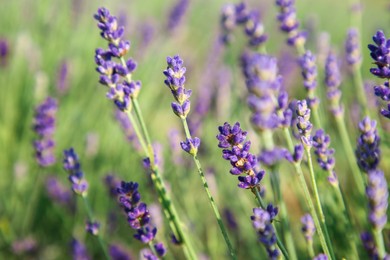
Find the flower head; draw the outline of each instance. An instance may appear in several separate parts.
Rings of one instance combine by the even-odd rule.
[[[316,230],[313,219],[312,218],[310,214],[305,214],[301,219],[302,227],[302,231],[304,235],[307,242],[309,243],[313,243],[313,237]]]
[[[180,144],[183,150],[192,155],[195,156],[197,155],[198,150],[200,143],[200,139],[196,137],[189,139],[187,138],[185,142],[180,142]]]
[[[387,212],[389,195],[388,191],[388,187],[386,179],[382,171],[378,170],[368,172],[368,182],[366,190],[366,194],[368,198],[369,202],[369,210],[370,208],[369,216],[369,220],[375,230],[382,230],[387,222]]]
[[[68,180],[72,183],[72,190],[78,195],[85,196],[87,195],[88,183],[84,178],[83,173],[81,169],[81,165],[79,161],[79,159],[73,148],[68,149],[64,151],[63,167],[69,174]]]
[[[312,146],[311,135],[311,133],[313,126],[310,121],[310,115],[311,111],[308,107],[306,100],[301,100],[303,101],[297,101],[296,111],[297,119],[297,127],[301,138],[302,144],[303,144],[305,148],[310,147]]]
[[[370,51],[370,54],[376,65],[376,68],[371,68],[370,71],[372,74],[380,78],[390,78],[390,44],[390,40],[386,38],[386,37],[383,31],[379,30],[373,37],[374,44],[369,44],[368,47]]]
[[[170,11],[168,18],[168,22],[167,27],[169,31],[173,31],[178,27],[185,16],[186,12],[188,9],[190,2],[189,0],[177,0],[177,2],[175,3]]]
[[[346,59],[347,61],[350,66],[355,66],[360,64],[362,60],[362,57],[360,47],[360,39],[359,32],[356,28],[352,28],[348,30],[347,38],[345,43]]]

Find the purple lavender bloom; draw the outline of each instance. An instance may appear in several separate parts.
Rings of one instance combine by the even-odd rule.
[[[345,44],[346,59],[349,65],[352,66],[357,66],[361,64],[362,58],[360,46],[360,40],[359,31],[355,28],[350,28],[347,34],[347,38]]]
[[[317,161],[322,169],[329,172],[331,176],[328,176],[328,180],[331,184],[336,186],[338,185],[338,181],[337,176],[334,170],[335,166],[334,148],[330,148],[330,136],[326,134],[325,134],[324,130],[320,129],[316,131],[314,137],[313,135],[312,140],[315,156],[316,154]]]
[[[267,35],[264,34],[264,28],[262,22],[261,24],[260,16],[259,12],[255,11],[251,11],[247,16],[247,20],[245,24],[245,32],[246,34],[249,38],[249,45],[256,48],[260,46],[267,40]]]
[[[167,27],[168,31],[172,32],[173,31],[179,26],[184,18],[189,6],[190,2],[189,0],[177,0],[177,1],[172,8],[169,13]]]
[[[369,202],[369,210],[370,208],[369,216],[369,220],[376,231],[381,231],[387,222],[387,216],[388,200],[389,196],[387,182],[385,177],[382,171],[378,170],[373,170],[368,173],[368,182],[366,190],[366,194],[368,198]]]
[[[385,38],[386,37],[383,31],[379,30],[373,37],[373,40],[375,44],[369,44],[368,47],[370,51],[370,54],[375,63],[377,67],[375,68],[371,68],[370,71],[372,74],[380,78],[390,78],[390,55],[389,57],[390,49],[390,40]]]
[[[150,220],[150,216],[149,212],[145,203],[140,203],[137,205],[132,207],[127,213],[128,219],[127,219],[130,226],[132,228],[137,230],[144,226],[148,224]]]
[[[370,258],[371,259],[379,260],[379,257],[377,248],[375,244],[374,238],[372,236],[369,232],[362,232],[360,236],[361,239],[364,247]]]
[[[153,240],[155,238],[157,231],[156,227],[146,226],[143,228],[135,230],[138,232],[133,237],[145,244],[147,244]]]
[[[277,238],[276,237],[275,231],[271,223],[272,219],[269,212],[260,208],[254,208],[253,211],[254,215],[251,216],[252,224],[258,235],[260,241],[265,247],[267,251],[269,259],[279,259],[280,253],[276,245]]]
[[[221,41],[226,44],[229,44],[232,40],[232,33],[236,26],[240,24],[245,24],[248,20],[249,15],[249,11],[246,6],[247,5],[243,2],[236,4],[232,4],[230,3],[223,6],[221,12],[221,16],[220,23],[222,31]],[[249,31],[253,34],[259,35],[258,33],[256,34],[256,29],[257,25],[254,23],[252,24],[248,24]]]
[[[134,182],[126,182],[122,181],[119,187],[117,188],[118,200],[120,204],[124,209],[126,213],[132,209],[134,205],[138,204],[141,198],[140,194],[138,191],[138,183]]]
[[[69,180],[72,184],[72,189],[77,195],[86,196],[87,194],[88,184],[86,180],[84,179],[82,170],[81,169],[81,165],[79,161],[79,159],[73,148],[68,149],[70,150],[64,150],[64,155],[63,166],[65,170],[69,173]]]
[[[165,256],[167,251],[167,250],[163,243],[158,243],[154,245],[155,250],[158,256],[161,257]]]
[[[96,236],[97,235],[98,235],[100,227],[100,223],[96,221],[87,221],[86,226],[85,228],[87,232],[91,234]]]
[[[232,167],[230,171],[231,175],[237,175],[246,174],[246,176],[239,176],[238,178],[239,182],[238,187],[246,189],[251,189],[260,186],[260,182],[266,172],[258,169],[258,161],[255,155],[251,154],[249,151],[251,145],[250,141],[245,142],[245,140],[247,133],[240,128],[240,124],[237,122],[233,127],[226,122],[224,125],[218,128],[220,133],[216,136],[219,142],[218,146],[225,149],[222,151],[224,159],[230,161]]]
[[[5,66],[7,65],[9,53],[9,44],[7,40],[5,39],[0,39],[0,66],[4,67]]]
[[[166,70],[162,71],[166,78],[164,82],[171,90],[173,96],[177,102],[173,102],[172,105],[173,112],[179,117],[185,119],[190,111],[190,101],[189,99],[193,91],[185,89],[184,85],[185,81],[185,75],[186,69],[183,65],[183,60],[177,55],[173,57],[167,57],[167,62],[168,66]]]
[[[258,157],[259,162],[263,163],[262,164],[270,167],[274,165],[278,162],[285,158],[286,158],[287,154],[289,154],[288,150],[284,148],[279,147],[275,147],[271,150],[263,150]]]
[[[340,70],[336,56],[331,50],[328,55],[326,60],[325,71],[325,83],[328,88],[327,93],[327,97],[329,101],[330,105],[330,110],[335,117],[340,117],[344,114],[344,109],[340,101],[341,97],[341,92],[339,88],[341,81],[341,77]]]
[[[144,259],[149,260],[158,260],[158,257],[154,255],[152,251],[148,249],[142,250],[142,253],[141,253]]]
[[[285,157],[289,162],[294,163],[300,163],[302,161],[304,153],[304,146],[302,144],[298,144],[294,146],[294,150],[293,154],[291,154],[287,151],[285,155]]]
[[[312,259],[315,260],[328,260],[328,259],[327,255],[323,254],[320,254],[316,256]]]
[[[361,170],[368,173],[369,172],[377,169],[377,167],[380,161],[381,152],[379,148],[380,142],[380,138],[376,129],[377,124],[375,120],[371,120],[369,117],[365,117],[359,124],[359,130],[361,134],[357,141],[357,148],[355,152],[358,164]]]
[[[385,82],[384,84],[380,85],[374,87],[374,92],[376,96],[380,97],[383,101],[387,102],[387,109],[385,108],[381,108],[381,114],[385,117],[390,119],[390,89],[389,82]]]
[[[34,144],[36,159],[38,163],[41,167],[46,167],[55,164],[55,158],[53,152],[55,144],[53,137],[55,129],[56,115],[58,105],[57,104],[57,100],[48,96],[41,104],[36,107],[33,126],[33,129],[36,133],[38,135],[38,139],[34,141],[33,145]]]
[[[69,208],[69,209],[73,209],[74,205],[74,202],[72,194],[69,190],[69,189],[64,186],[55,176],[49,176],[46,180],[46,190],[48,194],[49,197],[54,201]]]
[[[131,255],[128,254],[121,246],[115,245],[110,245],[109,248],[109,254],[111,258],[111,259],[116,260],[130,260],[132,259]]]
[[[33,238],[31,237],[28,237],[18,240],[12,242],[12,251],[15,255],[19,255],[19,256],[27,254],[31,254],[35,253],[38,248],[38,244],[36,240]]]
[[[316,230],[313,219],[312,218],[310,214],[306,214],[301,218],[302,228],[303,229],[301,229],[304,235],[306,240],[309,244],[313,243],[313,237]]]
[[[97,71],[100,75],[100,83],[108,87],[107,97],[112,100],[119,110],[126,112],[131,109],[130,99],[138,96],[141,86],[140,82],[131,80],[131,75],[136,67],[136,63],[131,58],[126,61],[125,62],[124,57],[130,49],[130,42],[122,39],[124,28],[123,26],[118,26],[118,22],[116,17],[111,15],[109,11],[105,8],[99,8],[94,17],[98,22],[98,26],[101,31],[101,36],[109,42],[107,51],[99,48],[95,52],[95,62],[97,65]],[[121,59],[122,63],[116,63],[113,58]]]
[[[306,100],[301,100],[303,101],[297,101],[296,111],[297,119],[297,127],[301,138],[302,144],[303,144],[305,148],[310,148],[312,145],[311,137],[311,133],[313,126],[309,120],[310,120],[310,116],[311,110],[308,108]]]
[[[84,244],[75,239],[73,239],[71,243],[72,256],[73,260],[89,260],[90,258],[90,257]]]
[[[235,216],[233,211],[227,208],[226,207],[223,211],[223,214],[227,224],[228,224],[228,227],[233,230],[237,230],[238,228],[238,224]]]
[[[180,144],[183,150],[188,153],[194,156],[196,156],[198,151],[198,148],[200,144],[200,139],[196,137],[195,138],[189,139],[187,138],[185,142],[180,142]]]
[[[307,100],[308,104],[311,109],[318,107],[319,103],[319,99],[315,96],[315,89],[317,86],[317,72],[316,59],[314,55],[309,51],[306,51],[303,55],[299,60],[299,63],[302,71],[302,75],[304,79],[304,87],[306,88],[307,92]]]
[[[294,0],[276,0],[276,5],[280,8],[280,12],[277,18],[280,23],[280,29],[288,34],[288,38],[287,41],[288,45],[297,47],[302,48],[306,41],[306,36],[307,38],[306,32],[300,31],[298,30],[299,26],[299,23],[296,17],[295,2]]]
[[[62,95],[66,93],[69,88],[69,62],[66,60],[62,60],[64,61],[61,61],[60,65],[57,70],[57,76],[56,87],[58,92]]]

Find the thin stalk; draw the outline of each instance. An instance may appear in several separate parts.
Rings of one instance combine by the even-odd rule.
[[[374,238],[378,251],[379,260],[380,259],[385,259],[383,258],[387,255],[386,254],[383,237],[381,230],[373,229]]]
[[[324,234],[319,220],[313,203],[310,194],[308,187],[306,183],[300,163],[293,163],[294,166],[299,179],[300,184],[303,191],[307,206],[312,217],[320,240],[320,243],[326,255],[331,256],[330,252],[328,248]],[[294,148],[292,138],[290,133],[287,128],[283,128],[284,132],[286,141],[288,144],[290,152],[294,152]]]
[[[213,210],[217,220],[220,229],[228,248],[232,259],[237,259],[237,257],[234,251],[234,250],[227,233],[226,228],[222,221],[220,214],[213,197],[209,189],[208,184],[201,166],[200,162],[197,157],[196,155],[192,155],[193,159],[195,163],[203,184],[203,186],[207,194],[208,198]],[[189,129],[187,121],[185,118],[182,118],[182,122],[185,133],[187,139],[192,139]]]
[[[280,239],[277,233],[277,228],[276,230],[275,226],[273,222],[272,225],[275,231],[275,235],[277,240],[277,244],[282,253],[287,260],[289,259],[289,257],[288,253]],[[262,199],[258,189],[257,188],[253,188],[252,191],[255,195],[257,200],[259,203],[260,207],[264,210],[266,210],[267,206],[266,205]]]
[[[313,246],[313,242],[309,242],[308,245],[308,253],[311,259],[313,259],[315,256],[315,254]]]
[[[158,255],[152,243],[152,242],[151,240],[148,244],[149,247],[152,253],[157,257]]]
[[[354,151],[351,144],[344,120],[344,116],[339,116],[341,117],[335,117],[338,130],[339,134],[340,134],[341,138],[348,162],[352,171],[355,182],[357,186],[359,192],[361,196],[364,196],[365,192],[365,182],[356,162],[355,157]]]
[[[39,194],[41,190],[41,186],[43,175],[42,171],[37,170],[35,173],[32,189],[31,193],[28,192],[27,205],[24,216],[23,217],[23,221],[21,226],[22,228],[22,234],[25,235],[27,231],[27,229],[31,227],[31,222],[33,219],[33,214],[34,210],[33,209],[37,206],[37,202]]]
[[[363,82],[361,71],[361,64],[357,64],[353,66],[352,75],[353,80],[357,94],[358,103],[363,110],[362,113],[363,116],[370,116],[368,105]],[[359,34],[359,38],[360,40],[360,36]]]
[[[148,149],[145,143],[144,138],[139,138],[143,136],[142,135],[133,115],[132,115],[131,111],[127,111],[126,113],[130,121],[138,139],[143,150],[147,153]]]
[[[312,107],[310,108],[312,113],[313,122],[317,129],[318,127],[318,129],[322,128],[321,123],[320,117],[319,114],[319,110],[318,108],[320,107]]]
[[[94,218],[93,212],[92,211],[88,200],[86,196],[82,196],[82,197],[86,211],[87,211],[88,218],[91,223],[93,222]],[[106,259],[109,260],[110,258],[105,244],[101,236],[100,232],[96,235],[98,239],[98,240],[103,252]]]
[[[330,251],[332,259],[336,259],[334,253],[333,249],[329,236],[326,224],[325,216],[323,212],[319,195],[318,188],[316,182],[312,160],[311,156],[310,149],[309,147],[305,148],[306,154],[308,159],[308,163],[309,167],[310,177],[314,193],[315,202],[317,206],[317,209],[319,213],[320,220],[322,223],[324,230],[326,242]]]

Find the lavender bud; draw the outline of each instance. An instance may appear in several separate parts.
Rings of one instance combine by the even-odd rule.
[[[193,156],[196,156],[197,154],[200,143],[200,139],[196,137],[195,137],[191,139],[189,139],[187,138],[185,142],[180,142],[180,144],[183,150]]]
[[[84,179],[82,170],[81,169],[81,165],[79,161],[78,157],[73,148],[68,149],[70,150],[64,150],[64,154],[63,165],[64,169],[69,173],[69,178],[68,178],[72,185],[72,189],[77,195],[86,196],[87,194],[88,184],[86,180]]]
[[[368,47],[369,51],[370,49],[370,54],[373,60],[377,67],[375,68],[371,68],[370,71],[372,74],[380,78],[390,78],[390,68],[389,70],[390,62],[389,54],[390,50],[390,40],[386,38],[385,33],[384,35],[383,31],[379,30],[373,37],[373,40],[375,44],[369,44]]]
[[[92,222],[91,221],[87,221],[85,229],[87,230],[85,231],[91,234],[96,236],[97,235],[98,235],[100,227],[100,223],[96,221]]]
[[[387,182],[385,177],[382,171],[378,170],[368,172],[368,182],[366,190],[366,194],[368,198],[369,202],[369,210],[370,208],[369,216],[369,220],[376,231],[381,231],[387,222],[387,216],[388,200],[389,196]]]

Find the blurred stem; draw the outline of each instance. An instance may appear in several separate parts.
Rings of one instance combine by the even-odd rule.
[[[196,165],[203,184],[203,186],[206,192],[211,205],[215,215],[222,234],[224,238],[230,253],[231,258],[233,259],[237,259],[237,257],[234,251],[234,250],[227,233],[226,228],[222,221],[220,214],[213,197],[209,189],[208,184],[201,166],[200,162],[197,157],[195,153],[194,155],[192,155],[194,161]],[[187,139],[192,139],[186,118],[181,118],[181,119],[185,133]]]
[[[274,224],[272,221],[272,225],[274,229],[276,238],[277,240],[277,244],[282,253],[285,258],[285,259],[289,259],[289,257],[288,253],[280,239],[277,233],[277,229],[276,229]],[[267,210],[267,206],[262,199],[259,191],[257,187],[253,188],[251,190],[255,195],[258,201],[260,206],[263,210]]]
[[[360,196],[364,197],[365,191],[364,184],[365,182],[356,162],[354,151],[351,144],[344,120],[344,115],[340,116],[335,117],[338,130],[339,134],[340,134],[344,149],[347,156],[347,159],[353,174],[354,179],[358,189]]]
[[[87,212],[88,218],[90,223],[93,223],[94,219],[95,219],[94,216],[93,212],[92,212],[90,204],[86,196],[81,196],[83,200],[85,208]],[[97,237],[102,250],[106,259],[109,260],[110,258],[108,253],[107,248],[101,236],[101,232],[97,232],[99,233],[95,236]]]
[[[143,150],[144,150],[146,154],[148,150],[144,140],[144,138],[139,138],[143,136],[142,135],[133,115],[132,115],[131,111],[127,111],[126,113],[129,119],[136,134]]]
[[[325,217],[323,212],[316,181],[313,165],[312,160],[310,149],[310,147],[306,146],[305,145],[306,156],[307,154],[309,168],[310,176],[311,181],[314,193],[315,202],[317,206],[317,210],[318,210],[321,223],[322,223],[325,235],[326,242],[328,246],[331,256],[332,259],[336,259],[334,253],[332,245],[330,241],[330,240],[327,228],[326,223]]]
[[[158,257],[158,255],[152,243],[152,242],[151,240],[148,244],[149,247],[153,254],[157,257]]]
[[[312,217],[320,240],[321,245],[326,255],[331,256],[330,252],[328,248],[324,234],[319,220],[312,200],[310,194],[308,187],[306,183],[300,163],[293,163],[294,166],[299,179],[300,184],[303,191],[307,206]],[[285,138],[288,144],[290,152],[293,153],[294,151],[294,147],[291,135],[287,128],[282,129],[284,130]]]
[[[383,236],[381,230],[373,229],[373,232],[376,245],[377,246],[379,259],[384,259],[386,255],[385,247],[384,245]]]
[[[365,93],[364,85],[361,72],[361,64],[357,64],[353,66],[352,74],[353,80],[357,94],[357,97],[360,107],[363,111],[361,111],[361,115],[364,116],[370,116],[370,115],[368,107],[367,100]],[[360,39],[360,33],[359,35],[359,41]]]
[[[312,116],[314,125],[319,129],[323,127],[321,125],[321,121],[320,119],[318,106],[316,107],[312,107],[310,108],[312,112]]]
[[[315,256],[315,254],[313,246],[313,242],[308,242],[308,253],[311,259],[313,259]]]

